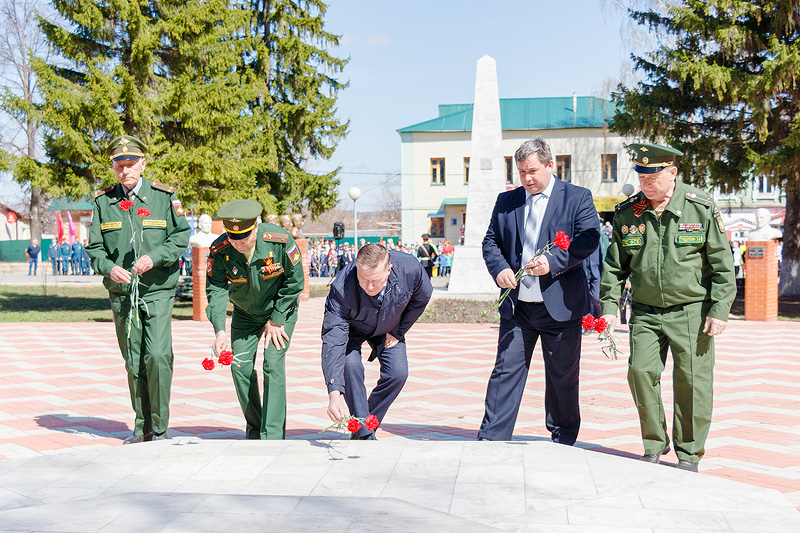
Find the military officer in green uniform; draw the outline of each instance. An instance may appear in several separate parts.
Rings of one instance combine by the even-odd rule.
[[[246,438],[251,439],[283,439],[285,435],[286,411],[286,389],[285,356],[298,317],[298,299],[304,287],[304,278],[300,250],[289,233],[278,225],[257,222],[263,207],[254,200],[234,200],[223,205],[217,212],[226,232],[211,244],[207,266],[207,315],[213,326],[216,336],[213,347],[218,354],[229,346],[226,330],[226,306],[229,298],[233,305],[230,348],[235,358],[231,368],[235,388],[246,422]],[[255,357],[261,336],[265,338],[263,370],[264,378],[264,392],[262,404],[255,365]]]
[[[661,455],[669,452],[670,444],[661,396],[660,381],[668,350],[672,351],[674,404],[673,441],[680,469],[696,472],[698,463],[705,453],[705,443],[711,423],[714,356],[714,337],[724,330],[736,291],[732,258],[720,213],[707,193],[677,180],[675,162],[683,153],[673,148],[652,144],[632,144],[641,190],[616,207],[611,244],[605,260],[601,282],[601,304],[603,316],[611,325],[615,324],[620,298],[626,279],[630,278],[632,289],[632,317],[629,325],[631,353],[628,365],[628,381],[639,415],[644,447],[643,461],[658,463]]]
[[[169,405],[173,362],[171,330],[171,318],[178,273],[178,258],[188,245],[190,228],[174,187],[150,181],[141,176],[146,166],[146,145],[136,137],[124,135],[113,139],[106,149],[119,183],[95,194],[89,242],[85,249],[95,271],[104,276],[104,285],[109,293],[118,342],[125,362],[135,421],[133,434],[124,440],[125,444],[168,438]]]

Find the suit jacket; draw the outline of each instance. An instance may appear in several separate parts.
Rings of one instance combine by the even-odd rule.
[[[538,278],[544,303],[550,316],[556,321],[563,322],[580,318],[589,311],[589,301],[586,277],[581,263],[597,248],[599,241],[598,216],[588,189],[563,182],[552,176],[555,182],[542,222],[536,249],[542,249],[547,243],[552,241],[558,231],[566,232],[572,242],[566,251],[554,246],[547,257],[550,265],[550,272]],[[503,193],[498,196],[483,244],[483,255],[487,268],[495,281],[501,271],[509,267],[514,273],[531,258],[521,259],[523,247],[526,193],[523,186]],[[519,288],[510,293],[499,309],[502,318],[510,319],[517,301]]]
[[[363,335],[350,326],[359,314],[359,291],[363,291],[357,281],[356,261],[352,261],[335,277],[326,301],[322,330],[322,369],[329,392],[335,390],[344,391],[344,361],[347,345],[351,338],[357,341],[368,341],[373,350],[368,360],[372,360],[382,352],[387,332],[403,343],[405,334],[424,311],[433,291],[430,280],[418,260],[409,254],[393,250],[389,252],[392,266],[383,296],[383,300],[379,310],[376,329],[372,335]]]

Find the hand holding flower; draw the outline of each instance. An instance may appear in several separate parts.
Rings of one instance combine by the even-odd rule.
[[[115,265],[109,274],[110,278],[117,283],[126,284],[131,282],[131,273],[123,268],[117,265]]]
[[[152,260],[149,255],[141,255],[136,262],[133,268],[133,273],[140,275],[148,271],[153,268],[154,264]]]

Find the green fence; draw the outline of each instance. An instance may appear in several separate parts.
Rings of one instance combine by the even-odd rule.
[[[0,241],[0,262],[26,262],[26,250],[31,241],[30,240],[20,240]],[[41,246],[41,261],[49,260],[49,249],[52,239],[43,239]]]

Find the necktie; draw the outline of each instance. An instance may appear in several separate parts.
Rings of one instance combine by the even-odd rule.
[[[537,204],[542,194],[531,195],[528,199],[528,212],[525,225],[525,230],[523,244],[523,250],[521,260],[521,266],[524,266],[533,256],[536,251],[536,243],[538,235],[538,227],[537,229],[538,219]],[[530,287],[534,282],[534,277],[527,276],[522,279],[523,286]]]

